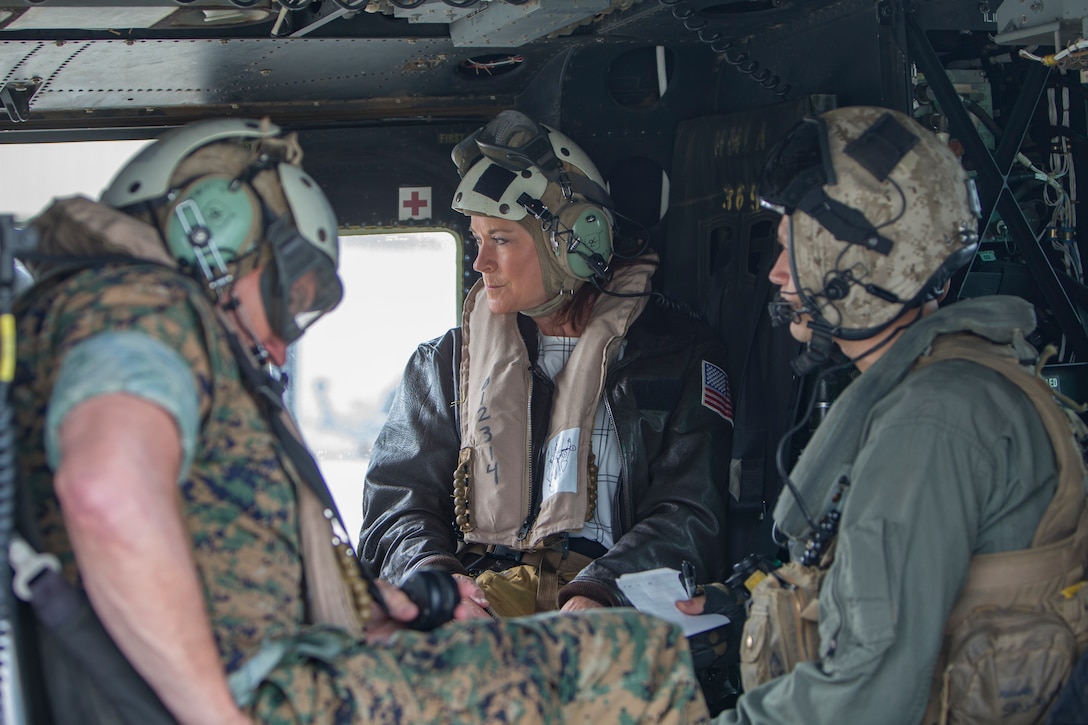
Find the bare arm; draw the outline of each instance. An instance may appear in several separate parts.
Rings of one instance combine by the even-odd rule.
[[[171,416],[160,407],[135,396],[120,393],[97,396],[75,406],[59,427],[61,463],[55,475],[56,490],[85,588],[97,614],[117,644],[181,723],[235,723],[250,722],[238,709],[230,693],[212,632],[190,546],[190,536],[182,520],[176,480],[182,455],[178,430]]]

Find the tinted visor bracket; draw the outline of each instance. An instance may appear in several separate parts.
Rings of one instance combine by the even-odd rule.
[[[528,193],[523,193],[517,198],[516,203],[520,206],[525,209],[528,214],[541,221],[543,227],[546,231],[550,229],[555,218],[548,208],[541,200],[531,197]]]
[[[831,160],[827,137],[826,123],[821,117],[806,117],[783,139],[772,148],[763,169],[759,186],[760,196],[769,202],[785,209],[787,214],[798,207],[801,201],[812,189],[835,184],[837,180]]]
[[[261,287],[270,323],[278,336],[287,344],[294,342],[317,319],[337,306],[342,298],[343,290],[333,262],[303,237],[285,215],[269,226],[267,238],[273,252],[274,267],[263,274]],[[311,297],[298,309],[292,309],[292,304],[298,300],[292,293],[293,287],[312,272],[313,276]]]
[[[546,128],[526,117],[516,114],[519,118],[510,123],[497,123],[504,117],[501,113],[492,122],[463,141],[455,150],[455,162],[466,171],[481,155],[502,168],[517,173],[533,168],[539,169],[548,181],[559,184],[566,199],[571,199],[573,188],[553,147]],[[519,135],[528,136],[528,140],[516,146],[505,143],[509,139]],[[475,149],[461,149],[468,144],[474,145]]]
[[[548,178],[554,181],[561,172],[561,165],[552,148],[550,142],[545,135],[539,133],[526,143],[516,147],[476,140],[476,144],[482,154],[495,163],[509,170],[519,172],[534,167],[541,169]]]
[[[231,191],[236,191],[240,188],[242,184],[252,185],[252,180],[261,172],[278,168],[281,160],[271,154],[264,152],[259,155],[256,160],[252,163],[230,182],[230,187]],[[260,194],[256,195],[260,198]]]
[[[533,198],[528,194],[523,192],[515,202],[540,222],[542,231],[550,236],[552,252],[558,255],[561,232],[559,228],[558,220],[543,203],[541,200]]]

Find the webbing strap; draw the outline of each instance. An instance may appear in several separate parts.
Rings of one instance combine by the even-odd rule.
[[[539,567],[539,581],[537,593],[537,611],[542,612],[555,610],[558,601],[559,581],[560,577],[568,581],[594,560],[589,557],[569,550],[548,549],[544,554]]]
[[[311,622],[336,625],[361,638],[363,632],[362,613],[358,612],[330,539],[333,534],[329,518],[324,515],[325,509],[342,524],[338,510],[314,457],[304,444],[294,421],[288,413],[278,392],[271,387],[272,383],[254,364],[242,346],[232,324],[220,307],[215,311],[228,332],[227,337],[241,373],[244,386],[259,406],[285,453],[287,460],[281,459],[296,489],[303,565]],[[353,563],[367,584],[371,598],[383,604],[380,593],[359,560],[355,559]]]

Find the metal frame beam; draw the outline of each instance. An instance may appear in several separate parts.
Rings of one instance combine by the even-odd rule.
[[[1028,127],[1047,82],[1050,69],[1042,64],[1033,65],[1027,74],[1014,107],[1005,124],[1004,131],[996,151],[992,156],[984,144],[930,43],[915,19],[908,13],[906,20],[908,48],[914,62],[924,74],[941,109],[948,118],[950,131],[963,145],[967,156],[977,170],[983,218],[987,221],[995,210],[1007,225],[1017,250],[1022,254],[1028,268],[1067,339],[1068,344],[1079,360],[1088,360],[1088,333],[1075,308],[1007,183],[1010,170],[1023,142]]]
[[[911,93],[909,65],[907,56],[904,19],[905,13],[902,0],[880,0],[876,6],[878,43],[882,81],[882,104],[887,107],[909,113],[911,108]]]

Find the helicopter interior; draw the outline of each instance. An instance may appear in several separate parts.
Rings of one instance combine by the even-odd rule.
[[[188,121],[214,116],[265,118],[299,133],[309,171],[325,190],[344,230],[450,230],[465,241],[456,274],[464,291],[476,280],[468,219],[448,207],[458,180],[449,156],[457,142],[504,109],[515,108],[564,132],[590,152],[607,180],[626,237],[661,254],[654,286],[702,316],[726,342],[737,413],[730,486],[735,560],[760,547],[780,484],[774,455],[783,432],[796,424],[809,397],[828,404],[836,389],[810,390],[788,367],[798,345],[767,320],[766,305],[774,292],[766,276],[776,256],[776,214],[758,207],[757,182],[767,150],[798,118],[836,106],[871,104],[902,110],[947,138],[977,181],[983,213],[978,254],[952,281],[952,298],[1016,293],[1034,303],[1040,324],[1030,342],[1055,345],[1060,353],[1046,371],[1052,385],[1075,399],[1088,398],[1088,297],[1079,242],[1088,220],[1078,213],[1077,169],[1088,168],[1088,2],[1081,0],[472,0],[0,0],[0,144],[149,138]]]

